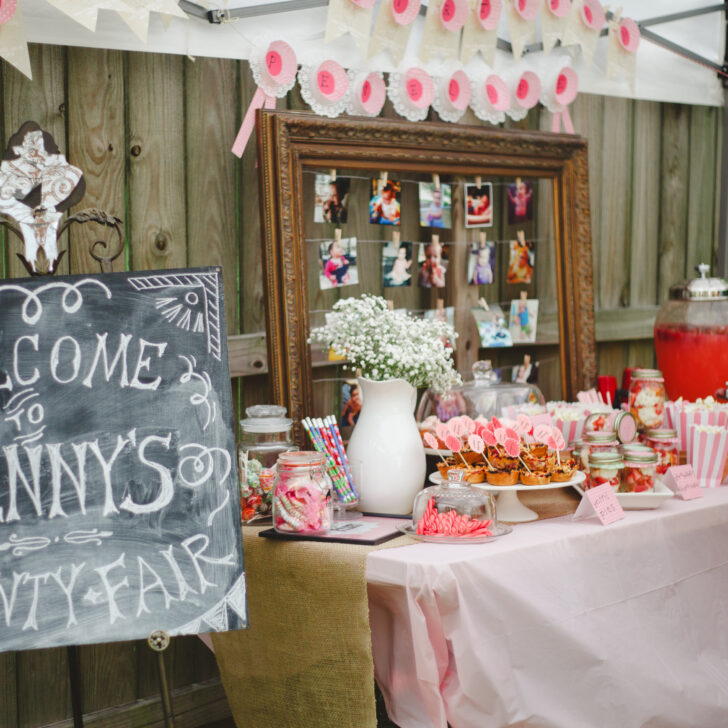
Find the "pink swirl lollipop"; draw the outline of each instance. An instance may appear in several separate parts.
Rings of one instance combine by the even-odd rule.
[[[423,440],[426,446],[431,449],[435,450],[439,448],[438,439],[430,433],[428,432],[423,434]]]
[[[462,28],[466,21],[469,9],[467,0],[444,0],[440,7],[440,18],[445,29],[451,32],[457,32]]]
[[[474,452],[481,454],[485,451],[485,442],[479,435],[475,434],[471,434],[468,438],[468,444],[471,450]]]
[[[480,24],[484,30],[494,30],[498,25],[502,9],[502,0],[477,0],[475,7],[476,16]]]
[[[598,0],[584,0],[584,4],[581,8],[581,17],[582,21],[586,27],[592,30],[599,31],[603,28],[606,20],[606,16],[603,8],[601,4]]]
[[[535,19],[538,13],[539,0],[513,0],[514,8],[519,16],[524,20],[529,21]]]
[[[618,32],[618,39],[620,44],[626,52],[636,53],[640,40],[640,33],[639,28],[636,22],[630,18],[625,18],[620,21]]]
[[[415,19],[419,12],[421,4],[421,0],[393,0],[391,4],[394,21],[398,24],[404,26],[410,25]]]

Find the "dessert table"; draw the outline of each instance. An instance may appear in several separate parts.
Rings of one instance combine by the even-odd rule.
[[[527,725],[542,728],[621,728],[625,726],[700,727],[726,725],[728,698],[728,487],[704,490],[705,497],[690,501],[671,499],[655,510],[626,512],[626,518],[605,528],[595,520],[575,521],[569,516],[515,526],[513,533],[485,544],[445,546],[425,543],[367,553],[366,570],[375,674],[393,722],[406,728],[496,728]]]

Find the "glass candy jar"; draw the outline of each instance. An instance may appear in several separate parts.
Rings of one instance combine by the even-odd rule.
[[[476,488],[463,482],[464,470],[450,469],[448,473],[448,480],[442,484],[428,487],[419,492],[415,498],[413,506],[413,528],[420,536],[462,537],[465,542],[468,538],[493,536],[497,521],[494,496],[481,489]]]
[[[623,467],[623,456],[616,450],[604,450],[591,453],[589,457],[589,470],[586,483],[586,488],[594,488],[607,483],[612,487],[615,492],[619,490],[621,483],[620,473]]]
[[[656,369],[633,369],[629,397],[629,411],[635,418],[639,431],[643,431],[660,427],[663,421],[663,415],[666,398],[666,392],[661,371]]]
[[[330,528],[333,518],[333,505],[330,480],[325,473],[326,455],[317,452],[309,451],[283,453],[278,457],[273,500],[273,519],[275,530],[284,533],[295,533],[318,534],[325,533]]]
[[[638,493],[654,491],[657,472],[658,458],[656,454],[649,446],[631,445],[623,447],[623,458],[624,464],[619,492],[632,493]]]
[[[244,523],[270,516],[273,486],[276,462],[281,453],[299,450],[291,438],[293,420],[286,417],[286,407],[274,405],[256,405],[246,409],[247,418],[240,420],[241,436],[238,452],[242,519]]]
[[[645,433],[645,442],[653,449],[657,456],[657,474],[661,476],[665,474],[668,468],[679,464],[679,440],[675,429],[660,428],[649,430]]]
[[[605,432],[593,432],[585,433],[580,450],[581,469],[588,473],[590,468],[589,464],[592,453],[604,451],[616,451],[619,444],[615,432],[609,430]]]

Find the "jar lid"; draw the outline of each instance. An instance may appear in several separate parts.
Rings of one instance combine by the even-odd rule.
[[[646,431],[646,436],[651,439],[677,439],[677,432],[675,429],[663,428],[657,429],[651,429]]]
[[[707,301],[714,300],[723,300],[728,299],[728,281],[721,278],[711,278],[707,277],[710,267],[709,265],[702,263],[695,267],[700,277],[681,282],[670,287],[669,294],[670,299],[675,300]]]
[[[649,448],[645,451],[637,450],[624,450],[624,459],[628,462],[638,464],[656,464],[658,460],[657,454]]]
[[[583,440],[584,444],[591,443],[603,443],[605,444],[613,442],[616,444],[616,434],[612,431],[603,432],[599,431],[595,431],[586,433],[585,434]]]
[[[262,433],[285,432],[291,429],[293,423],[292,419],[286,417],[287,410],[284,406],[263,404],[261,405],[256,405],[246,408],[246,412],[247,418],[240,420],[241,429],[245,432],[252,433]]]
[[[617,450],[610,450],[608,451],[600,451],[591,453],[589,457],[589,467],[599,468],[597,467],[613,466],[622,467],[623,463],[623,457]]]
[[[278,466],[290,468],[307,467],[307,468],[323,466],[326,462],[326,458],[325,454],[314,451],[294,451],[290,452],[283,452],[278,457]]]
[[[661,371],[656,369],[639,368],[637,369],[633,369],[631,376],[633,380],[637,379],[642,380],[647,380],[662,379],[663,375]]]

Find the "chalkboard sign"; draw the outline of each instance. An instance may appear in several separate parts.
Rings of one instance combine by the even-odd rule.
[[[144,638],[158,628],[173,635],[237,629],[247,624],[237,475],[221,274],[218,268],[0,281],[0,651]]]

